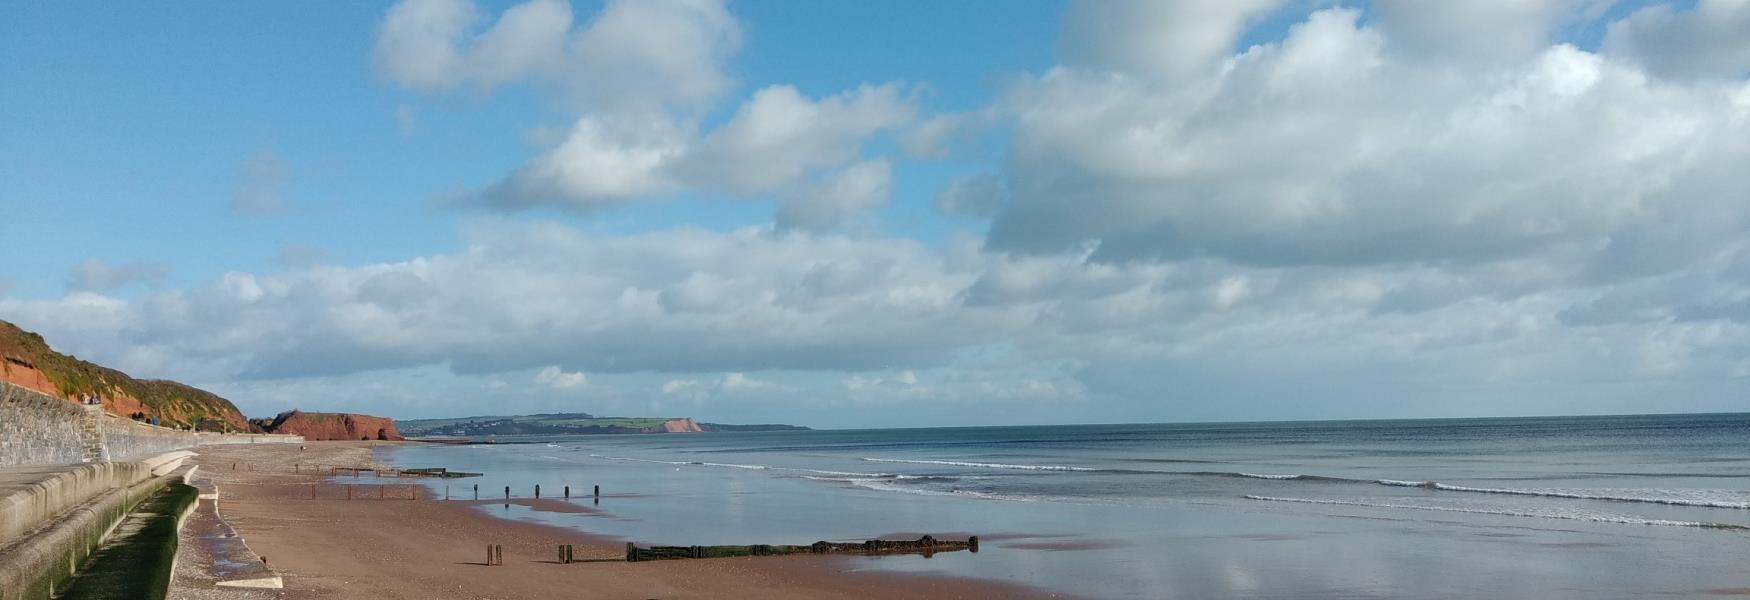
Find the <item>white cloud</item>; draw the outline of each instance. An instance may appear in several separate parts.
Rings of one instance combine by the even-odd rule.
[[[886,205],[891,193],[891,167],[887,159],[874,159],[852,165],[828,176],[825,180],[798,192],[780,197],[775,218],[776,226],[781,229],[827,230]]]
[[[1231,53],[1236,40],[1248,25],[1283,4],[1285,0],[1188,0],[1177,2],[1163,2],[1151,0],[1079,0],[1071,4],[1066,14],[1063,38],[1058,52],[1066,57],[1068,63],[1096,70],[1111,70],[1141,77],[1171,80],[1198,76]]]
[[[772,382],[753,378],[738,372],[726,373],[718,382],[717,389],[730,393],[747,393],[772,390],[781,387]]]
[[[1262,265],[1331,265],[1548,259],[1575,278],[1580,271],[1669,270],[1688,264],[1714,244],[1750,223],[1750,205],[1725,200],[1750,185],[1727,165],[1750,162],[1750,115],[1739,100],[1744,84],[1676,83],[1650,78],[1635,66],[1565,45],[1551,45],[1507,66],[1455,61],[1434,66],[1396,54],[1386,34],[1360,22],[1354,10],[1316,11],[1278,43],[1256,46],[1168,85],[1074,68],[1056,68],[1016,88],[1007,101],[1018,128],[1003,174],[1010,199],[991,227],[992,248],[1049,254],[1096,243],[1098,260],[1176,260],[1203,255]]]
[[[989,218],[999,213],[1006,202],[1007,193],[1001,178],[987,174],[958,177],[935,197],[935,207],[941,213],[948,216],[962,217]]]
[[[1650,73],[1682,79],[1713,77],[1741,80],[1750,75],[1750,3],[1743,0],[1698,0],[1691,9],[1681,10],[1669,3],[1654,4],[1640,9],[1628,17],[1610,24],[1604,43],[1605,53],[1627,58],[1645,66]]]
[[[155,285],[162,283],[170,275],[170,268],[165,264],[146,262],[137,262],[111,265],[94,257],[84,261],[70,270],[66,284],[67,288],[74,291],[101,292],[110,291],[136,284]]]
[[[234,213],[250,216],[262,216],[279,212],[285,207],[284,192],[291,180],[292,172],[290,165],[273,150],[263,150],[242,163],[239,172],[239,178],[233,193],[230,206]]]
[[[548,366],[541,369],[535,376],[535,381],[556,389],[568,389],[586,386],[588,382],[587,376],[581,372],[567,372],[556,366]]]
[[[667,381],[660,387],[660,391],[665,394],[674,394],[694,388],[701,384],[696,380],[690,379],[672,379]]]

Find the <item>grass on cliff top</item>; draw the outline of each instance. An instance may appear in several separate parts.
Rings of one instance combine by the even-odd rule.
[[[115,537],[103,544],[82,566],[58,600],[160,600],[166,597],[178,544],[177,523],[184,510],[199,497],[195,487],[175,482],[137,506],[117,529]]]
[[[212,393],[173,381],[136,379],[122,372],[97,365],[53,350],[40,335],[20,329],[12,323],[0,320],[0,367],[9,370],[19,366],[14,361],[21,361],[41,371],[57,388],[62,395],[72,396],[87,393],[105,396],[127,395],[137,399],[159,417],[162,424],[177,426],[192,426],[207,418],[222,420],[231,427],[245,430],[249,427],[239,410],[229,401]]]

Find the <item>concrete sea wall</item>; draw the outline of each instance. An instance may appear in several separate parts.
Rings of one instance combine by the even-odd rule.
[[[0,600],[47,600],[53,598],[99,545],[134,506],[170,483],[186,478],[188,469],[177,470],[190,452],[175,452],[140,460],[57,466],[20,467],[0,470]]]
[[[301,443],[303,437],[280,435],[199,433],[159,427],[104,413],[99,407],[79,405],[20,386],[0,381],[0,466],[67,464],[126,460],[204,445],[250,443]]]

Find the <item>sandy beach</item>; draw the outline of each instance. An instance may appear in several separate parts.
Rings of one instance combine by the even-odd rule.
[[[367,473],[352,485],[352,500],[346,500],[346,486],[322,483],[331,466],[373,466],[373,447],[387,442],[311,442],[304,447],[271,445],[202,448],[198,461],[207,475],[221,487],[220,511],[256,552],[285,577],[285,598],[763,598],[1057,598],[1061,596],[1029,588],[979,580],[851,570],[846,561],[835,557],[796,556],[625,563],[623,540],[491,517],[473,506],[476,502],[435,498],[413,479],[376,479]],[[517,500],[538,510],[595,511],[583,501]],[[504,546],[504,565],[490,567],[483,564],[488,543]],[[558,544],[574,544],[578,563],[567,565],[555,561]]]

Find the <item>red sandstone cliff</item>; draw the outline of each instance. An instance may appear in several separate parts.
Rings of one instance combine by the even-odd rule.
[[[671,419],[663,423],[662,427],[662,431],[668,433],[701,432],[704,431],[692,418],[680,418],[678,419]]]
[[[294,410],[278,414],[270,423],[262,424],[268,433],[302,435],[307,440],[313,441],[328,440],[404,440],[391,419],[379,417],[344,413],[312,413]]]

